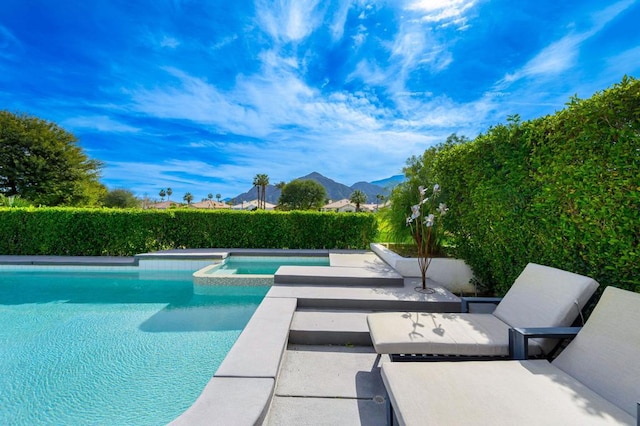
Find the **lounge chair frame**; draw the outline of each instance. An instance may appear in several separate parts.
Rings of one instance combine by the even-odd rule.
[[[489,361],[513,359],[517,360],[530,358],[528,351],[528,340],[532,338],[547,338],[558,339],[558,343],[555,347],[545,358],[549,360],[553,359],[560,349],[566,342],[574,337],[581,327],[578,326],[574,327],[549,327],[527,328],[513,328],[509,329],[509,355],[505,356],[477,356],[455,355],[420,354],[388,354],[392,362],[432,362],[445,361],[449,362],[466,361]],[[468,313],[471,304],[492,304],[497,305],[503,299],[500,297],[461,297],[461,313]],[[575,322],[583,324],[583,312],[589,309],[595,302],[596,296],[594,293]]]
[[[509,330],[509,345],[513,360],[525,360],[529,358],[528,353],[528,340],[532,338],[538,338],[573,339],[581,329],[583,327],[539,327],[535,328],[513,328]],[[386,403],[386,411],[387,425],[391,426],[395,426],[395,416],[393,407],[389,395],[385,395]],[[505,359],[505,357],[464,357],[447,357],[446,361],[491,360]],[[427,359],[421,359],[419,355],[402,357],[394,362],[424,361]],[[637,404],[636,426],[640,426],[640,401]],[[437,356],[433,356],[430,360],[437,360]],[[481,303],[494,303],[486,301]]]
[[[541,397],[549,383],[558,385],[548,388],[555,396],[557,389],[570,389],[566,393],[559,392],[561,403],[571,404],[571,408],[599,420],[605,419],[597,410],[625,424],[634,424],[640,426],[640,403],[635,378],[640,371],[635,352],[640,343],[637,326],[639,317],[637,307],[640,300],[637,294],[609,287],[604,292],[590,319],[584,327],[516,327],[509,329],[509,348],[515,360],[498,362],[485,369],[477,363],[458,368],[451,365],[442,364],[442,370],[436,365],[420,367],[388,366],[388,375],[383,374],[387,396],[387,422],[390,426],[409,419],[415,422],[422,414],[418,411],[413,411],[437,384],[417,395],[405,390],[413,387],[410,382],[403,388],[399,380],[411,382],[414,376],[429,382],[430,378],[448,384],[451,379],[455,384],[446,390],[447,396],[455,398],[457,386],[464,390],[467,375],[472,375],[476,381],[470,392],[482,389],[482,376],[489,380],[504,367],[508,373],[495,382],[504,384],[505,377],[522,378],[526,389],[532,390],[540,385],[537,397]],[[576,341],[568,345],[557,359],[546,367],[546,361],[528,361],[529,339],[545,338],[558,339],[572,339],[577,337]],[[554,405],[552,396],[548,401],[550,410],[539,417],[548,421],[557,414],[567,422],[567,416],[561,405]],[[397,416],[393,406],[401,400],[406,402],[400,405],[412,416]],[[431,403],[431,408],[436,412],[435,416],[441,423],[447,414],[440,409],[440,405]],[[468,422],[475,411],[468,403],[461,411]],[[606,348],[610,348],[612,356],[621,356],[620,360],[613,364],[608,363],[609,353]],[[530,399],[524,396],[522,408],[535,406]],[[505,403],[516,402],[508,393],[503,393]],[[472,368],[482,368],[480,378],[476,377]],[[517,417],[528,418],[525,411],[520,411]],[[493,418],[490,413],[481,417],[485,421]],[[596,371],[590,371],[590,360],[594,362]],[[518,392],[519,380],[514,385],[513,391]],[[632,417],[625,419],[624,411]],[[612,371],[608,372],[609,365],[614,366]],[[539,380],[542,376],[551,380]],[[502,417],[503,423],[510,418]],[[461,373],[458,379],[455,373]],[[591,401],[595,404],[589,408]],[[457,418],[455,413],[451,419]]]
[[[571,333],[561,333],[558,339],[548,336],[512,337],[511,328],[574,326],[584,324],[584,313],[593,302],[598,283],[592,278],[552,267],[528,263],[504,297],[461,297],[459,314],[468,316],[473,325],[477,320],[478,330],[488,330],[489,343],[486,349],[474,350],[474,336],[465,333],[464,326],[453,326],[453,330],[459,329],[463,347],[459,350],[443,349],[447,344],[446,338],[437,343],[437,336],[432,346],[427,339],[421,340],[416,328],[425,326],[418,321],[406,328],[398,316],[409,318],[405,313],[374,313],[366,316],[375,352],[388,354],[393,362],[433,361],[489,361],[513,359],[520,359],[524,356],[529,357],[529,352],[535,347],[532,358],[552,360],[558,353]],[[481,313],[469,312],[471,305],[490,304],[497,305],[494,313]],[[523,339],[531,344],[529,350],[515,353],[511,339]],[[443,322],[455,323],[456,319],[443,317]],[[415,332],[418,336],[414,343],[408,341]],[[408,332],[407,344],[403,344],[404,332]],[[417,312],[418,318],[422,315],[428,316],[429,312]],[[434,318],[443,314],[433,313]],[[455,337],[450,340],[455,345]],[[545,309],[546,302],[549,309]]]

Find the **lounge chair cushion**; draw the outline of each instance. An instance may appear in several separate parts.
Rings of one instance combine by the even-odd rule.
[[[526,361],[499,361],[487,362],[477,361],[458,363],[445,362],[437,363],[383,363],[381,372],[383,380],[400,425],[592,425],[635,424],[635,418],[594,392],[545,360],[530,360]]]
[[[585,325],[568,347],[554,360],[553,365],[574,377],[604,397],[620,406],[631,415],[636,414],[636,403],[640,401],[640,294],[622,290],[612,287],[607,287]]]
[[[493,314],[512,327],[535,327],[570,326],[598,287],[598,283],[589,277],[546,266],[529,263],[515,281],[510,289],[496,308]]]
[[[593,294],[599,285],[596,281],[589,277],[558,269],[533,263],[529,263],[515,281],[510,289],[496,308],[493,314],[511,327],[558,327],[571,326]],[[546,354],[552,350],[557,341],[541,339],[537,341],[543,348]]]
[[[508,332],[509,326],[491,314],[470,314],[410,312],[371,313],[367,318],[373,345],[377,353],[392,354],[426,354],[449,355],[482,356],[509,356],[508,339]],[[532,355],[541,355],[541,347],[531,339],[528,352]]]

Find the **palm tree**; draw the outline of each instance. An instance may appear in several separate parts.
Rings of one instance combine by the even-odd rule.
[[[159,192],[159,196],[161,197],[161,201],[164,201],[164,197],[166,196],[166,193],[164,189],[161,189]]]
[[[172,188],[168,187],[166,190],[166,194],[168,199],[168,201],[170,201],[170,197],[173,193]]]
[[[208,199],[211,200],[213,199],[213,194],[211,193],[210,192],[207,196]]]
[[[253,186],[255,186],[257,191],[258,207],[260,206],[261,194],[261,187],[259,181],[259,175],[256,175],[253,180]]]
[[[258,189],[258,203],[264,210],[266,207],[266,188],[269,184],[269,178],[267,174],[257,174],[254,178],[253,183]]]
[[[221,198],[221,194],[219,193],[217,193],[216,196],[216,198],[219,204]]]
[[[267,174],[263,174],[262,176],[261,174],[262,197],[262,208],[266,210],[266,189],[270,182],[269,183],[269,178]]]
[[[356,205],[356,212],[360,212],[360,205],[365,203],[367,199],[367,198],[366,194],[362,191],[357,189],[351,194],[350,199],[350,201]]]
[[[188,192],[184,195],[183,200],[187,202],[188,205],[190,205],[190,204],[193,199],[193,195],[189,192]]]

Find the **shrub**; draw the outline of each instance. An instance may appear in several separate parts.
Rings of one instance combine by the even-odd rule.
[[[452,236],[457,255],[468,262],[482,285],[489,291],[501,294],[507,291],[512,282],[528,262],[536,262],[591,276],[602,284],[640,291],[640,81],[626,77],[621,83],[586,100],[572,99],[564,110],[552,115],[521,123],[517,117],[511,118],[508,124],[495,126],[469,143],[448,145],[439,151],[430,171],[443,187],[443,197],[451,210],[444,225]]]
[[[180,248],[211,248],[216,247],[241,248],[288,248],[365,249],[375,237],[377,230],[375,216],[367,214],[347,214],[308,212],[252,212],[223,210],[213,211],[185,209],[152,210],[59,208],[0,208],[0,253],[18,255],[108,255],[127,256],[160,250]]]
[[[535,262],[591,276],[602,284],[640,291],[640,81],[625,77],[622,82],[586,100],[571,99],[566,108],[552,115],[524,122],[517,116],[509,117],[507,124],[494,126],[470,142],[453,135],[442,145],[428,149],[422,156],[410,158],[404,171],[407,178],[392,194],[392,207],[385,213],[385,219],[400,237],[408,203],[407,195],[419,184],[439,183],[443,191],[441,197],[451,209],[445,222],[448,249],[471,266],[481,288],[490,293],[503,294],[528,262]]]

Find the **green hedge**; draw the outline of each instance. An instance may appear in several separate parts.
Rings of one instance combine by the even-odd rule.
[[[444,146],[438,151],[434,172],[442,187],[450,209],[446,224],[457,248],[457,255],[468,262],[482,285],[490,292],[504,293],[528,262],[536,262],[591,276],[604,286],[611,285],[640,292],[640,81],[626,77],[622,82],[586,100],[572,99],[565,109],[549,116],[525,122],[512,118],[508,124],[496,126],[469,143]]]
[[[0,254],[13,255],[104,255],[127,256],[160,250],[180,248],[211,248],[215,247],[234,248],[365,249],[378,233],[374,215],[307,212],[254,212],[219,210],[213,211],[180,209],[172,210],[132,210],[110,209],[54,208],[0,208]]]

